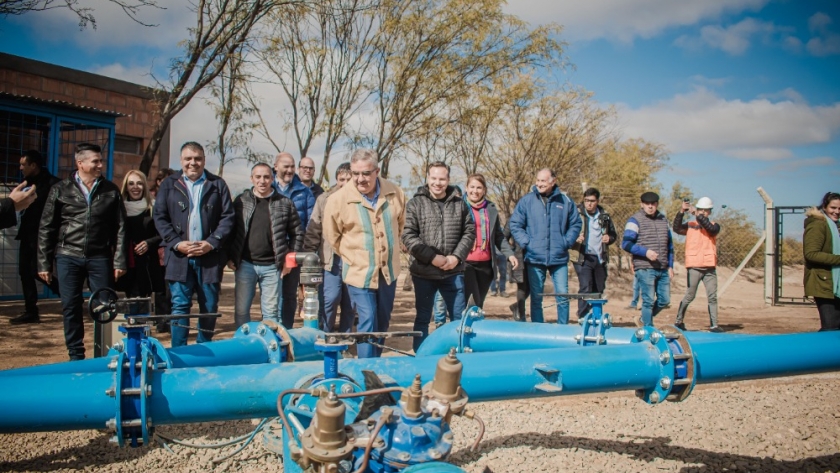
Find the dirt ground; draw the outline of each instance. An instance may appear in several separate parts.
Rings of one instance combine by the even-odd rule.
[[[792,377],[699,386],[686,402],[648,406],[628,392],[603,393],[470,404],[483,417],[487,430],[478,453],[468,449],[477,434],[475,424],[467,419],[454,418],[453,428],[458,434],[449,461],[470,473],[585,471],[660,471],[682,472],[753,471],[769,472],[840,471],[840,402],[835,394],[840,387],[840,372]],[[157,444],[137,449],[119,449],[109,444],[103,431],[82,431],[0,435],[0,471],[28,472],[32,471],[101,472],[160,471],[262,472],[283,470],[280,458],[264,449],[261,442],[253,442],[240,452],[172,446],[172,451]],[[778,333],[815,331],[820,327],[815,307],[769,307],[763,303],[763,281],[758,271],[748,271],[737,278],[720,300],[720,325],[733,333]],[[0,302],[0,369],[66,361],[59,302],[42,302],[42,324],[14,326],[5,321],[22,311],[22,303]],[[250,420],[162,426],[159,433],[200,444],[230,440],[254,429]],[[627,309],[632,287],[632,277],[613,274],[609,284],[607,309],[617,326],[632,326],[638,311]],[[233,336],[233,295],[232,274],[227,274],[223,285],[217,341]],[[391,327],[393,331],[412,330],[414,293],[403,291],[400,280]],[[690,330],[708,329],[705,297],[702,289],[685,319]],[[671,324],[685,289],[680,267],[672,287],[672,306],[657,317],[657,324]],[[489,297],[484,307],[488,317],[508,319],[513,298]],[[546,301],[546,317],[549,322],[557,320],[552,301]],[[395,339],[393,345],[402,350],[410,349],[410,339]],[[92,322],[87,322],[86,344],[92,352]],[[794,267],[784,281],[796,281],[802,277]],[[235,456],[220,463],[212,460],[227,453]],[[802,290],[792,282],[785,294]],[[719,275],[722,284],[729,274],[723,269]],[[161,341],[168,346],[169,335],[162,335]],[[259,308],[255,306],[251,315],[258,318]]]
[[[741,273],[719,301],[719,323],[727,332],[765,334],[815,331],[819,329],[819,320],[815,306],[768,306],[763,301],[763,279],[759,270],[747,270]],[[23,312],[22,302],[0,301],[0,369],[6,369],[66,361],[67,357],[63,336],[63,328],[59,300],[39,302],[42,323],[34,325],[10,325],[7,320]],[[606,312],[612,315],[615,326],[632,326],[639,311],[626,309],[631,298],[632,278],[627,274],[612,274],[608,283]],[[402,290],[403,275],[398,283],[397,296],[391,322],[390,331],[411,331],[414,317],[414,294]],[[231,338],[235,329],[233,319],[233,273],[227,272],[224,280],[219,310],[223,315],[217,325],[216,340]],[[706,330],[709,324],[704,291],[701,287],[685,318],[688,330]],[[678,267],[672,286],[671,307],[656,317],[656,325],[666,325],[674,322],[677,307],[685,291],[683,268]],[[511,314],[508,306],[516,300],[512,296],[507,298],[488,296],[484,309],[488,318],[511,319]],[[800,291],[801,269],[792,268],[784,280],[791,283],[784,288],[785,294],[792,295]],[[93,322],[86,317],[86,344],[89,358],[93,352]],[[545,311],[546,322],[556,322],[556,312],[550,298],[545,298]],[[407,339],[393,339],[390,343],[400,350],[410,350],[411,342]],[[731,273],[725,269],[719,269],[719,284],[721,287]],[[252,309],[252,318],[259,320],[258,296]],[[169,334],[157,335],[165,345],[169,344]],[[571,321],[575,321],[576,302],[572,301]],[[577,288],[577,283],[572,274],[569,288]],[[508,285],[507,292],[514,293],[514,287]],[[545,290],[552,290],[549,283]]]

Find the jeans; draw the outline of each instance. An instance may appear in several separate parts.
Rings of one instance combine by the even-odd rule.
[[[262,265],[256,265],[243,259],[235,270],[235,298],[234,319],[236,328],[251,321],[250,313],[257,285],[260,289],[260,305],[262,320],[270,320],[276,323],[280,323],[278,311],[282,301],[280,290],[282,279],[280,272],[274,264]]]
[[[641,315],[644,325],[651,326],[653,318],[663,309],[670,304],[670,278],[668,269],[637,269],[636,276],[639,280],[642,304]]]
[[[85,358],[83,309],[84,305],[83,292],[84,283],[87,278],[91,293],[103,288],[112,286],[112,277],[113,271],[110,259],[106,258],[85,258],[57,255],[55,259],[60,291],[66,345],[70,360],[80,360]]]
[[[458,274],[442,279],[429,279],[412,276],[415,290],[416,314],[413,330],[422,332],[422,337],[415,337],[413,341],[413,349],[416,351],[428,335],[428,331],[433,309],[435,294],[440,291],[451,320],[459,320],[466,307],[464,291],[464,274]]]
[[[605,263],[600,263],[598,255],[584,255],[584,260],[582,264],[574,263],[574,268],[578,277],[579,283],[579,288],[578,293],[585,294],[599,293],[603,294],[605,290],[605,285],[607,277],[607,268]],[[590,308],[589,302],[583,299],[578,299],[578,318],[582,318],[589,312]]]
[[[489,291],[494,293],[498,292],[501,293],[505,293],[507,277],[507,260],[504,254],[500,253],[496,255],[496,268],[492,280],[490,284]],[[498,279],[498,285],[496,284]]]
[[[447,312],[446,305],[442,296],[438,290],[435,295],[433,314],[434,320],[437,326],[442,325],[446,323],[447,316]]]
[[[201,268],[199,262],[196,258],[189,258],[187,276],[187,280],[183,282],[175,281],[167,281],[172,295],[172,314],[189,314],[192,304],[192,297],[195,292],[197,296],[200,313],[216,313],[218,309],[218,304],[220,289],[220,283],[201,284]],[[172,319],[171,334],[171,347],[186,346],[190,325],[190,318]],[[203,317],[198,320],[198,332],[196,338],[197,343],[211,342],[216,323],[216,317]]]
[[[25,307],[25,313],[35,315],[39,315],[39,310],[37,306],[38,296],[38,289],[36,282],[44,283],[54,294],[59,294],[58,278],[53,278],[48,285],[38,276],[37,267],[37,243],[36,239],[28,239],[19,241],[19,272]]]
[[[357,332],[384,332],[388,330],[395,297],[396,281],[387,284],[380,270],[378,285],[378,289],[365,289],[347,285],[348,292],[353,306],[359,318]],[[358,358],[368,358],[381,356],[382,349],[367,343],[357,344],[357,352]],[[380,338],[379,343],[383,343]]]
[[[321,329],[325,332],[333,332],[335,328],[336,317],[340,308],[341,314],[339,320],[339,332],[351,332],[354,322],[355,316],[348,288],[343,282],[341,278],[342,266],[339,256],[334,254],[333,265],[330,271],[324,271],[324,277],[323,284],[321,285],[323,297],[323,316],[321,319]]]
[[[287,329],[293,328],[297,312],[298,290],[300,283],[300,267],[292,269],[286,276],[282,278],[282,294],[278,304],[283,326]]]
[[[640,297],[640,284],[638,276],[634,273],[633,288],[633,295],[632,299],[630,303],[630,307],[635,308],[638,306],[638,302]]]
[[[679,307],[676,318],[676,323],[683,323],[687,308],[694,299],[701,280],[703,283],[706,291],[708,302],[708,310],[710,318],[710,327],[716,327],[718,324],[718,315],[717,296],[718,282],[715,268],[687,268],[687,291]]]
[[[544,323],[543,310],[543,296],[545,281],[547,272],[551,274],[553,284],[555,293],[568,293],[568,268],[566,264],[549,266],[529,263],[526,266],[530,288],[531,306],[531,322]],[[569,301],[567,297],[556,296],[555,298],[557,309],[557,324],[567,324],[569,320]]]

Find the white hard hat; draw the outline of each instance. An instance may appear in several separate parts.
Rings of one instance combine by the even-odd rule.
[[[712,209],[713,207],[713,203],[711,199],[707,197],[701,197],[697,202],[695,206],[696,208],[701,209]]]

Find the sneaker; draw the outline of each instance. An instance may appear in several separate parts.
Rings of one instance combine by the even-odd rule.
[[[636,310],[637,308],[637,306],[631,304],[624,308],[627,310]]]
[[[641,316],[639,316],[634,319],[636,327],[644,327],[644,323]]]
[[[710,327],[709,331],[713,333],[724,333],[725,331],[721,327],[717,326],[714,326]]]
[[[675,323],[674,326],[683,331],[686,331],[687,329],[684,323]]]
[[[11,319],[9,322],[13,325],[40,323],[40,318],[38,314],[28,313],[24,313],[19,316]]]
[[[503,298],[509,298],[510,296],[509,294],[505,292],[501,292],[500,295]]]

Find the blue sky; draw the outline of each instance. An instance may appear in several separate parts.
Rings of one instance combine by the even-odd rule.
[[[564,26],[562,39],[570,43],[565,53],[575,68],[567,73],[570,82],[593,92],[597,101],[618,111],[618,129],[627,137],[640,137],[663,144],[670,152],[669,167],[656,177],[667,187],[679,179],[697,194],[711,196],[716,203],[742,209],[761,224],[763,204],[755,190],[760,185],[781,205],[814,205],[826,190],[840,191],[840,1],[705,0],[692,2],[665,0],[514,0],[506,9],[532,23],[553,21]],[[160,26],[150,29],[132,23],[120,11],[105,5],[95,7],[99,28],[80,31],[76,20],[67,11],[54,11],[0,19],[0,51],[145,84],[150,84],[149,70],[163,71],[192,20],[187,9],[148,10],[140,15],[143,20]],[[204,142],[212,139],[214,123],[204,104],[198,99],[173,122],[173,145],[190,139]],[[285,105],[277,93],[265,93],[263,107],[280,110]],[[226,179],[245,185],[244,167],[226,168]],[[278,134],[282,123],[275,117]],[[318,159],[317,144],[311,155]]]

